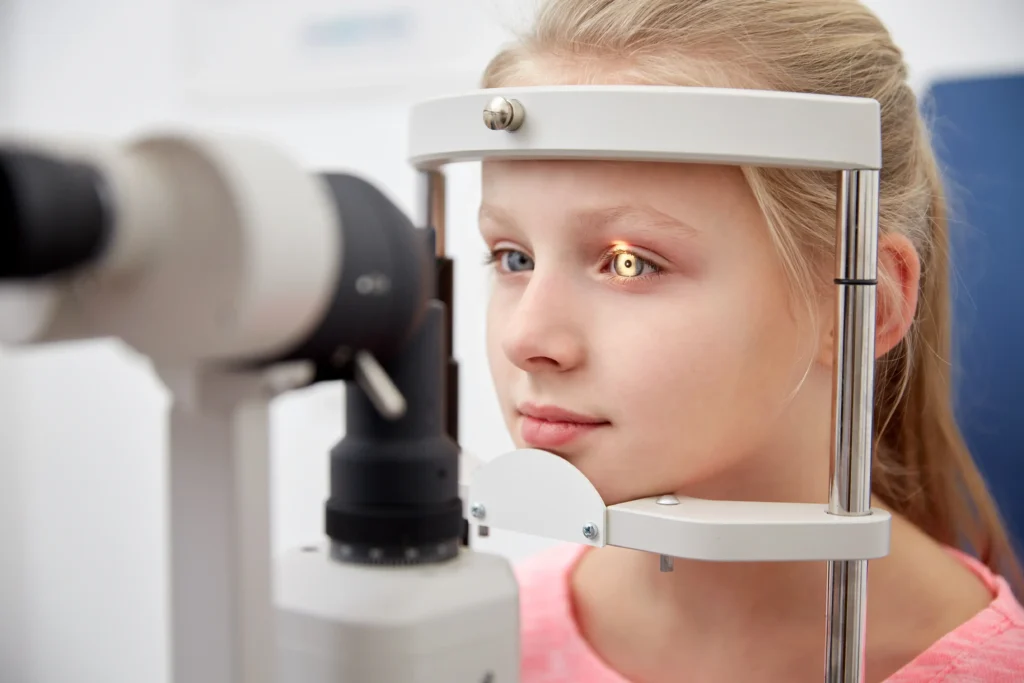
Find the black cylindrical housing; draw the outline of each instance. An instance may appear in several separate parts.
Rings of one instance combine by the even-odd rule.
[[[0,148],[0,279],[24,279],[45,277],[65,272],[88,264],[101,256],[110,240],[113,226],[112,207],[108,206],[102,174],[93,167],[33,152]]]
[[[294,360],[313,360],[317,367],[316,381],[349,380],[353,355],[359,351],[369,352],[380,360],[386,360],[406,346],[412,333],[420,323],[422,313],[435,288],[433,254],[426,242],[428,231],[417,229],[405,214],[378,189],[359,177],[342,174],[328,174],[321,177],[332,197],[340,233],[339,276],[332,301],[320,323],[307,338],[281,356],[261,360],[266,363]]]
[[[458,487],[458,446],[447,432],[445,394],[447,358],[444,346],[444,306],[438,301],[429,302],[422,322],[404,348],[383,366],[407,401],[407,412],[397,421],[382,417],[355,381],[347,384],[346,435],[331,452],[330,497],[326,505],[326,533],[335,543],[348,549],[343,557],[354,561],[398,562],[448,559],[457,549],[463,523]]]

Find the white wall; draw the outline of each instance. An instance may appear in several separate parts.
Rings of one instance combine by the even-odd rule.
[[[11,66],[13,55],[13,40],[12,36],[13,30],[12,10],[13,6],[9,0],[0,0],[0,126],[4,125],[9,119],[9,113],[8,108],[10,99],[8,90],[11,80]]]
[[[166,680],[165,540],[163,418],[167,397],[144,364],[114,342],[94,342],[55,349],[0,352],[0,681],[15,683],[161,683]],[[311,166],[353,169],[383,186],[406,211],[415,211],[413,175],[404,162],[406,104],[426,93],[410,90],[388,96],[232,105],[199,105],[186,99],[181,87],[180,6],[171,0],[0,0],[0,127],[122,136],[156,122],[179,121],[242,130],[276,139]],[[876,0],[871,3],[889,23],[904,48],[917,82],[933,71],[1024,68],[1024,4],[1016,0]],[[278,550],[319,537],[321,506],[326,493],[326,452],[343,433],[341,396],[338,386],[323,386],[278,400],[273,414],[274,544]],[[463,444],[474,453],[491,456],[510,447],[491,395],[483,351],[483,294],[482,249],[472,225],[475,169],[471,165],[453,170],[451,252],[458,259],[456,345],[463,371]],[[478,47],[496,43],[504,34],[496,22],[484,18],[452,24],[452,40],[473,36]],[[488,546],[515,559],[545,543],[498,534]],[[466,59],[482,67],[483,53]]]
[[[886,23],[910,66],[912,83],[918,88],[924,87],[930,80],[955,75],[995,72],[1019,72],[1024,66],[1024,4],[1016,0],[981,0],[969,3],[955,0],[864,0]]]

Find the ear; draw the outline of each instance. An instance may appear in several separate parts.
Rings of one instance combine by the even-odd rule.
[[[887,235],[879,239],[878,254],[878,283],[877,288],[875,349],[876,358],[883,356],[900,343],[910,330],[917,311],[921,273],[921,263],[916,249],[908,238],[902,235]]]
[[[876,359],[891,351],[906,336],[914,320],[917,308],[921,275],[921,263],[916,249],[907,237],[897,234],[890,234],[879,237],[878,254],[878,283],[876,289],[876,317],[875,350]],[[832,365],[836,332],[834,300],[825,319],[829,321],[822,331],[823,335],[819,356],[819,362]]]

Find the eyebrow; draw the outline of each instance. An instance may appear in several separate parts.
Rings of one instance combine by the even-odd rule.
[[[595,230],[607,230],[615,228],[627,221],[637,221],[644,227],[655,229],[669,229],[690,237],[695,237],[700,233],[695,227],[648,205],[617,205],[575,212],[570,218],[570,223],[578,229]],[[486,204],[482,204],[479,211],[479,219],[492,221],[513,230],[517,224],[511,213],[500,207]]]

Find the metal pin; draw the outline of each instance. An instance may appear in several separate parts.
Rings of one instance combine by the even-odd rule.
[[[679,501],[677,497],[670,494],[660,496],[657,501],[656,501],[658,505],[678,505]]]
[[[377,409],[385,418],[393,420],[401,418],[405,413],[407,406],[404,398],[385,371],[371,354],[361,350],[355,357],[356,381]]]
[[[515,131],[521,126],[525,117],[525,113],[522,106],[517,100],[504,98],[499,96],[492,99],[485,108],[483,114],[483,120],[486,126],[492,130],[498,130]]]
[[[665,555],[660,555],[660,572],[672,572],[674,568],[673,563],[673,557]]]

